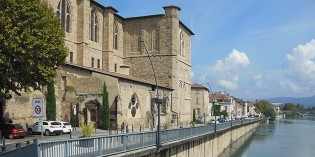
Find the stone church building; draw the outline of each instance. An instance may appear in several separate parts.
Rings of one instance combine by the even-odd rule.
[[[190,40],[193,32],[182,23],[179,18],[180,8],[172,5],[163,7],[165,13],[161,14],[127,18],[120,16],[115,8],[101,5],[93,0],[42,0],[52,7],[61,21],[61,26],[65,31],[65,45],[70,50],[65,65],[58,69],[58,74],[55,80],[55,88],[57,103],[57,120],[69,121],[73,106],[76,105],[78,124],[94,122],[99,128],[101,124],[103,83],[106,83],[109,96],[111,128],[120,128],[123,123],[137,127],[154,128],[157,124],[157,108],[154,102],[157,92],[154,76],[148,55],[151,57],[158,85],[158,94],[164,100],[161,109],[161,124],[168,123],[174,126],[189,124],[192,119],[191,108],[191,83],[190,79],[191,69],[191,44]],[[33,117],[32,104],[32,98],[44,98],[45,90],[28,93],[24,93],[20,96],[15,96],[6,102],[2,102],[1,109],[3,116],[23,125],[34,123],[37,119]]]

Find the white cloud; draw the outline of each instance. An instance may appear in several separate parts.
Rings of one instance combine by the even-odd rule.
[[[262,87],[263,86],[262,81],[261,82],[262,76],[259,74],[257,74],[253,76],[253,78],[255,82],[255,86],[258,87]]]
[[[315,86],[315,40],[311,40],[311,41],[303,45],[299,45],[295,48],[293,50],[291,53],[286,55],[286,65],[285,72],[286,76],[290,78],[293,81],[303,84],[307,86],[311,86],[309,85]]]
[[[300,93],[303,92],[303,89],[300,85],[296,84],[292,83],[294,82],[288,81],[279,81],[279,85],[285,90],[289,90],[296,93]]]
[[[246,54],[247,53],[241,52],[237,51],[239,50],[233,49],[231,53],[229,55],[224,61],[220,60],[217,61],[215,66],[214,67],[214,71],[219,72],[227,71],[228,70],[233,70],[237,69],[241,67],[247,67],[250,63],[250,62]]]
[[[238,87],[237,82],[230,81],[226,80],[219,80],[219,84],[224,87],[228,89],[237,89]]]

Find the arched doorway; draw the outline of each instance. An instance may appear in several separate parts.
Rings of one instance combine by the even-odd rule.
[[[97,128],[100,128],[101,124],[100,109],[100,103],[96,100],[91,100],[86,103],[85,102],[85,106],[83,110],[84,110],[84,122],[85,124],[89,123],[93,123]]]

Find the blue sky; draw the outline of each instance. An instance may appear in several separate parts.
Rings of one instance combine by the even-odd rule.
[[[182,9],[180,13],[180,18],[183,23],[193,31],[196,35],[191,38],[192,50],[192,83],[199,83],[205,85],[210,84],[213,91],[226,91],[236,97],[248,100],[262,99],[283,96],[296,97],[315,96],[315,0],[96,0],[105,6],[112,6],[118,10],[120,15],[124,17],[132,17],[165,13],[162,7],[171,4],[179,6]]]

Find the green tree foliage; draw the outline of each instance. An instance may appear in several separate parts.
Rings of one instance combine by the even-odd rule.
[[[103,101],[102,99],[103,103],[102,101],[103,110],[102,119],[103,125],[103,129],[109,129],[110,125],[110,113],[109,106],[108,93],[106,89],[106,84],[104,81],[103,90]]]
[[[261,113],[267,117],[269,117],[271,121],[275,120],[276,116],[276,114],[274,110],[273,105],[267,101],[262,100],[264,101],[259,101],[254,104],[255,108],[255,112],[260,113]]]
[[[220,116],[221,114],[221,106],[219,105],[213,105],[212,107],[213,115],[216,116]]]
[[[56,104],[55,91],[54,84],[52,83],[50,83],[47,88],[47,93],[45,94],[46,96],[46,116],[47,120],[55,121],[56,119]]]
[[[196,119],[196,109],[193,109],[193,120],[195,123]]]
[[[70,107],[71,110],[70,121],[71,126],[74,126],[75,121],[74,123],[74,117],[75,115],[74,114],[73,107]]]
[[[30,87],[36,90],[42,86],[53,82],[56,74],[56,68],[64,63],[66,57],[68,52],[64,45],[64,32],[60,26],[60,20],[56,17],[52,8],[45,4],[40,0],[0,0],[0,83],[0,99],[10,99],[13,92],[20,96],[20,90],[29,91]]]
[[[286,103],[283,108],[283,110],[289,111],[293,111],[297,110],[297,107],[292,103]]]
[[[219,113],[224,116],[224,118],[228,117],[228,114],[226,110],[224,110]]]

